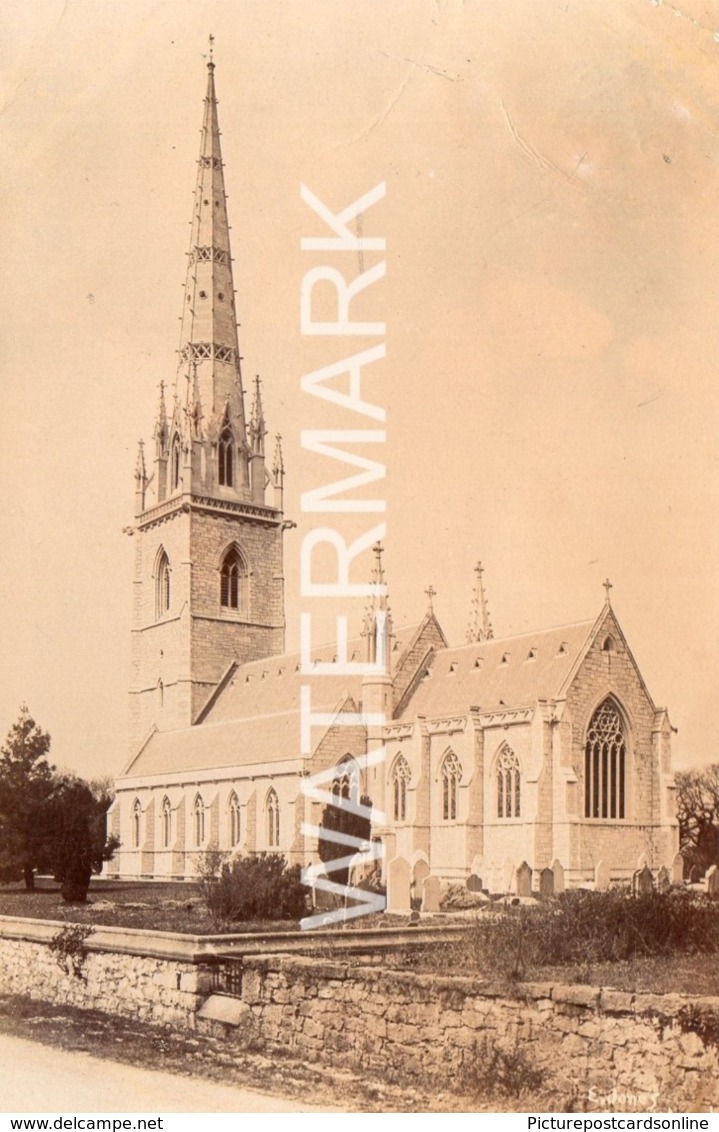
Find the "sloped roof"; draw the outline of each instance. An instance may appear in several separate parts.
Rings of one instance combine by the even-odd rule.
[[[319,675],[315,678],[300,671],[300,653],[292,653],[268,658],[229,669],[199,716],[202,721],[190,727],[166,732],[154,731],[121,775],[131,778],[259,764],[276,764],[300,756],[300,687],[311,683],[313,711],[330,712],[349,696],[357,703],[361,693],[361,675]],[[396,630],[393,650],[399,657],[416,634],[417,625]],[[365,658],[362,639],[348,641],[347,658],[358,663]],[[312,649],[313,660],[332,662],[337,647],[331,644]]]
[[[434,718],[465,714],[472,706],[487,711],[532,705],[538,700],[558,697],[582,654],[597,623],[596,619],[550,629],[440,650],[399,718],[405,721],[421,716]]]

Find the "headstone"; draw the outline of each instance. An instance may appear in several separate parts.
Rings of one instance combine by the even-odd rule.
[[[691,868],[689,874],[689,880],[692,885],[701,881],[703,877],[703,872],[700,866],[695,864]]]
[[[713,897],[719,897],[719,869],[717,865],[713,865],[707,870],[706,877],[706,891],[708,896]]]
[[[410,901],[410,867],[408,862],[399,855],[389,862],[387,868],[387,898],[386,911],[391,912],[409,912],[411,908]]]
[[[420,922],[420,915],[418,911],[412,910],[409,917],[409,926],[413,927],[418,925]]]
[[[607,891],[610,881],[610,872],[608,864],[600,860],[595,867],[595,876],[594,885],[595,891]]]
[[[684,860],[680,852],[678,852],[673,859],[671,867],[671,882],[673,886],[682,885],[684,876]]]
[[[668,892],[671,887],[671,878],[669,870],[664,865],[659,871],[657,877],[657,891],[663,894]]]
[[[440,909],[440,879],[436,876],[429,876],[423,881],[422,892],[422,912],[438,913]]]
[[[645,865],[642,869],[638,870],[634,873],[632,885],[633,892],[637,896],[643,896],[651,894],[654,889],[654,883],[651,870]]]
[[[482,878],[473,873],[467,878],[466,886],[469,892],[482,892]]]
[[[564,869],[561,863],[558,859],[554,860],[552,867],[554,878],[554,891],[555,895],[559,895],[565,891],[565,884]]]
[[[554,873],[552,869],[547,867],[540,871],[539,886],[540,897],[544,899],[552,898],[554,895]]]
[[[645,853],[641,853],[638,859],[636,867],[636,872],[639,872],[646,867],[647,867],[648,863],[647,858]]]
[[[528,897],[532,895],[532,869],[525,860],[518,868],[516,874],[516,887],[517,895],[521,897]]]
[[[422,887],[425,880],[429,875],[430,871],[429,866],[426,861],[420,859],[415,864],[412,870],[412,895],[416,898],[421,898],[422,894]]]

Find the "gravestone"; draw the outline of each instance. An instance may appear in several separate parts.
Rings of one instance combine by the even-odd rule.
[[[706,891],[708,896],[715,897],[719,897],[719,870],[716,865],[712,865],[707,871],[706,876]]]
[[[682,855],[678,852],[673,859],[671,867],[671,883],[675,886],[682,885],[684,876],[684,861]]]
[[[645,853],[641,853],[637,861],[636,870],[637,873],[644,869],[648,864],[647,858]]]
[[[539,889],[540,897],[544,899],[552,898],[554,895],[554,873],[552,869],[547,867],[541,870],[539,881]]]
[[[422,887],[425,880],[429,875],[430,871],[429,866],[425,861],[420,859],[415,864],[412,870],[412,877],[413,895],[418,898],[422,896]]]
[[[671,887],[671,878],[669,870],[664,865],[659,871],[657,877],[657,891],[663,894],[669,891]]]
[[[474,893],[482,891],[482,878],[472,872],[468,878],[466,884],[468,891]]]
[[[410,900],[410,867],[408,862],[399,855],[389,862],[387,869],[387,900],[386,911],[391,912],[409,912],[411,907]]]
[[[691,867],[689,874],[689,881],[692,885],[701,881],[703,877],[703,872],[700,866],[695,865]]]
[[[608,864],[600,860],[595,867],[595,874],[594,885],[595,891],[607,891],[610,881],[610,872]]]
[[[521,897],[528,897],[532,895],[532,869],[525,860],[517,869],[516,874],[516,887],[517,895]]]
[[[565,891],[565,884],[564,869],[558,858],[553,863],[552,868],[554,879],[554,891],[555,895],[559,895]]]
[[[633,876],[632,887],[633,891],[636,896],[644,896],[652,893],[654,889],[654,883],[651,870],[646,865],[641,869],[636,871]]]
[[[440,879],[436,876],[427,876],[423,883],[422,890],[422,911],[434,913],[439,912],[440,908]]]

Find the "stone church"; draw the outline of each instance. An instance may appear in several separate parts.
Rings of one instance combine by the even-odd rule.
[[[286,654],[283,567],[283,460],[279,436],[270,458],[259,378],[246,416],[213,64],[210,60],[183,306],[179,369],[173,390],[161,385],[151,466],[141,445],[136,466],[130,758],[119,779],[110,823],[122,846],[107,872],[121,877],[192,878],[199,853],[211,846],[239,853],[279,851],[294,863],[318,862],[317,839],[302,826],[318,826],[323,806],[302,792],[303,780],[324,771],[332,775],[329,788],[348,797],[370,796],[374,808],[373,839],[382,841],[382,860],[404,859],[415,882],[429,875],[461,884],[473,873],[492,891],[506,891],[524,860],[536,871],[560,861],[568,885],[590,882],[598,864],[614,879],[628,878],[642,856],[653,869],[670,862],[678,847],[670,756],[671,727],[665,710],[655,706],[611,607],[608,583],[603,607],[587,621],[505,638],[493,636],[478,566],[471,623],[465,645],[450,646],[431,606],[416,625],[394,629],[385,599],[374,598],[350,658],[380,662],[370,677],[327,675],[313,684],[313,709],[333,715],[385,710],[388,722],[382,727],[328,725],[307,756],[300,753],[300,657]],[[375,547],[374,581],[383,581],[382,547]],[[332,649],[315,653],[316,659],[332,662]],[[385,752],[369,765],[368,750]]]

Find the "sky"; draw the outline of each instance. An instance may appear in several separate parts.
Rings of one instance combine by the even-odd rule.
[[[126,758],[132,556],[133,472],[138,439],[151,440],[159,382],[173,383],[210,32],[213,36],[245,381],[260,373],[270,434],[284,435],[287,516],[299,524],[285,536],[288,648],[298,642],[300,544],[318,517],[301,513],[300,497],[328,475],[300,446],[301,429],[368,426],[301,393],[301,376],[378,341],[300,334],[299,287],[308,269],[330,262],[351,278],[361,269],[351,254],[302,251],[300,238],[324,233],[299,194],[302,183],[337,211],[384,181],[386,196],[363,215],[363,233],[386,239],[386,276],[362,293],[357,316],[386,322],[387,359],[366,379],[366,394],[386,410],[385,563],[395,624],[420,620],[433,584],[435,609],[451,642],[465,640],[476,560],[482,559],[495,636],[593,618],[602,607],[607,576],[615,610],[656,704],[670,708],[677,767],[717,761],[719,604],[718,349],[719,211],[717,207],[719,2],[649,0],[293,0],[0,0],[0,177],[3,183],[0,362],[4,406],[0,423],[0,593],[5,643],[0,661],[0,733],[5,734],[24,702],[52,739],[53,761],[87,776],[117,774]],[[344,517],[346,537],[368,529],[378,516]]]

